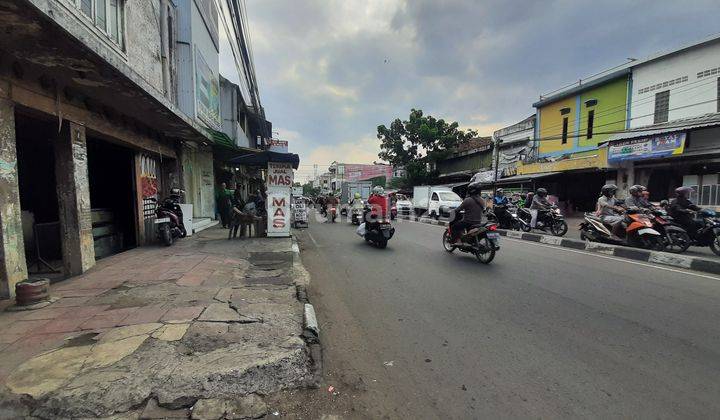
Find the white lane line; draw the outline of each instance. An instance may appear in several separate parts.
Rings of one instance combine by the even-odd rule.
[[[311,240],[318,249],[320,247],[312,235],[308,230],[307,233]]]
[[[720,281],[720,277],[686,270],[676,269],[659,265],[650,264],[628,259],[605,255],[599,253],[595,253],[563,247],[548,245],[537,242],[506,237],[501,238],[505,240],[549,248],[559,250],[581,254],[589,256],[637,265],[671,272],[695,276],[713,280]],[[438,227],[436,226],[410,220],[405,220],[412,223],[416,223],[421,225]]]

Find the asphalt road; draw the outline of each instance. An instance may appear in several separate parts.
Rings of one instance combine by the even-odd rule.
[[[297,232],[304,263],[313,277],[309,293],[318,313],[325,356],[325,383],[306,405],[315,408],[315,413],[335,413],[357,418],[717,418],[720,406],[720,278],[505,238],[496,260],[488,266],[479,264],[470,254],[446,253],[441,246],[442,227],[403,221],[396,224],[396,235],[384,251],[367,245],[346,223],[324,224],[312,220],[309,228]]]

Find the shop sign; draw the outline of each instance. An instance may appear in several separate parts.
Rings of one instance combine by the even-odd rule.
[[[196,50],[196,58],[195,62],[196,66],[196,75],[195,79],[196,83],[196,99],[197,117],[210,127],[219,130],[221,129],[219,97],[219,78],[209,66],[198,48]]]
[[[517,175],[525,175],[539,173],[556,172],[560,172],[590,168],[608,168],[608,150],[605,146],[596,150],[589,152],[583,152],[583,154],[573,155],[565,159],[558,160],[553,162],[542,162],[527,164],[518,164],[517,169]]]
[[[303,194],[303,187],[299,186],[301,187],[292,187],[292,195],[298,197],[302,196]]]
[[[269,162],[268,165],[267,178],[266,183],[268,188],[277,187],[282,187],[291,188],[293,183],[293,171],[292,164],[286,163]]]
[[[611,162],[618,162],[632,160],[659,158],[682,154],[684,149],[686,133],[673,133],[659,136],[619,141],[611,144],[609,148],[608,160]]]
[[[272,139],[267,140],[268,151],[282,153],[288,153],[288,143],[286,140]]]
[[[267,236],[272,237],[286,237],[290,235],[290,188],[277,188],[275,189],[269,189],[267,195],[267,215],[268,220],[267,231]]]

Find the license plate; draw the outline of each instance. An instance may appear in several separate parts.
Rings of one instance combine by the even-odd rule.
[[[487,233],[487,238],[493,240],[498,240],[500,235],[497,233]]]
[[[648,228],[643,228],[645,229],[641,229],[637,232],[641,235],[645,234],[656,235],[661,235],[656,230]]]
[[[389,225],[380,225],[380,229],[383,230],[388,230],[392,227]]]
[[[170,222],[170,218],[158,218],[160,219],[156,219],[154,223],[157,224],[164,223],[168,223]]]

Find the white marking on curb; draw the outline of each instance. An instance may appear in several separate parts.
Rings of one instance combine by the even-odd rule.
[[[292,245],[292,251],[295,253],[299,253],[300,251],[299,247],[297,243],[293,242]]]
[[[522,232],[514,231],[506,231],[506,237],[515,238],[520,239],[522,236]]]
[[[306,303],[304,307],[305,328],[310,330],[314,332],[319,336],[319,328],[314,308],[312,304]]]
[[[595,242],[586,242],[586,250],[588,251],[606,254],[609,255],[613,255],[615,247],[613,246]]]
[[[542,235],[539,242],[546,244],[555,245],[561,245],[562,241],[561,237]]]
[[[691,257],[657,252],[651,252],[650,255],[649,262],[686,268],[690,268],[693,260]]]

